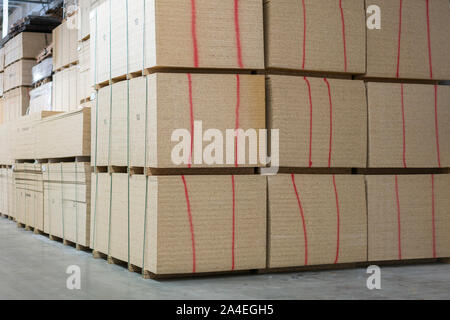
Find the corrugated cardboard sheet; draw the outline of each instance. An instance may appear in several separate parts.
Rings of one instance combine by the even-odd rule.
[[[369,125],[369,168],[427,168],[450,167],[450,86],[407,84],[368,83]]]
[[[95,157],[95,145],[97,149],[97,165],[102,166],[110,165],[127,166],[127,101],[129,101],[129,130],[130,166],[162,168],[187,167],[185,164],[178,166],[172,162],[172,149],[179,143],[171,142],[173,132],[178,129],[185,129],[191,132],[191,117],[190,88],[192,88],[192,109],[195,121],[202,121],[203,134],[209,129],[221,130],[225,146],[227,129],[235,130],[237,119],[242,130],[255,129],[258,134],[259,129],[265,129],[265,96],[264,77],[259,75],[209,74],[157,73],[143,78],[136,78],[129,81],[129,93],[127,97],[127,81],[119,82],[98,91],[98,125],[96,125],[96,115],[92,116],[92,153]],[[145,164],[146,100],[148,110],[147,164]],[[249,145],[247,141],[246,152],[247,158],[245,167],[257,167],[258,165],[248,163]],[[193,163],[193,167],[208,167],[204,161],[201,166]],[[223,146],[224,162],[226,159],[226,152]],[[225,166],[218,164],[209,166],[211,167]],[[112,130],[110,147],[110,126]],[[203,148],[210,144],[204,142]],[[108,155],[110,150],[110,158],[108,163]]]
[[[450,256],[450,175],[417,175],[413,176],[401,175],[399,176],[367,176],[368,210],[368,247],[370,261],[411,259],[418,259]]]
[[[266,260],[266,178],[259,176],[234,176],[235,197],[233,202],[233,178],[229,176],[156,176],[148,177],[147,224],[144,223],[145,205],[146,176],[130,176],[130,220],[128,220],[127,178],[127,174],[98,174],[98,189],[96,210],[94,200],[92,213],[95,209],[95,231],[94,249],[141,267],[143,254],[144,230],[146,235],[145,244],[145,269],[156,274],[172,274],[257,269],[264,268]],[[112,195],[111,208],[109,196],[112,177]],[[130,221],[130,238],[128,236],[128,221]],[[95,187],[91,198],[95,200]],[[233,226],[233,212],[235,217]],[[130,245],[128,252],[128,238]]]
[[[450,79],[450,42],[448,38],[450,31],[450,7],[447,0],[435,0],[431,1],[417,0],[402,1],[398,0],[372,0],[366,1],[366,5],[378,5],[381,10],[381,29],[375,30],[367,30],[367,77],[414,79],[427,79],[446,80]]]
[[[279,129],[280,141],[280,167],[335,167],[342,168],[357,167],[362,168],[366,167],[367,147],[367,105],[365,88],[363,81],[337,80],[333,79],[311,78],[272,75],[267,77],[268,121],[269,129]]]
[[[330,175],[278,175],[268,177],[268,267],[273,268],[367,261],[367,225],[366,200],[363,176],[346,176],[338,175],[334,177]]]
[[[319,0],[276,0],[274,1],[264,1],[265,18],[266,66],[270,68],[311,71],[322,72],[333,72],[357,74],[365,74],[366,34],[364,1],[356,0],[350,0],[342,1],[342,8],[339,1]]]

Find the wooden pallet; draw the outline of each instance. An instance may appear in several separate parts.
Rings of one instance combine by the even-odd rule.
[[[244,167],[237,168],[233,167],[225,168],[185,168],[179,169],[151,168],[137,167],[111,166],[98,166],[96,167],[92,167],[92,172],[97,173],[121,173],[123,174],[128,173],[131,175],[163,176],[177,175],[253,175],[257,173],[257,168],[242,168]]]
[[[49,57],[51,57],[53,53],[53,41],[51,44],[42,50],[36,58],[37,64],[41,63],[43,61]]]
[[[51,76],[46,78],[45,78],[41,80],[40,80],[33,84],[33,87],[36,88],[40,87],[48,83],[52,82],[52,78]]]

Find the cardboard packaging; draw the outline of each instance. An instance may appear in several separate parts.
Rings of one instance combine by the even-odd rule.
[[[368,212],[368,243],[369,261],[420,259],[450,256],[450,236],[448,230],[450,230],[450,175],[400,175],[398,176],[367,176]]]
[[[79,44],[79,48],[78,52],[79,56],[79,66],[77,80],[77,94],[78,96],[77,101],[80,102],[85,100],[90,99],[94,91],[91,85],[90,57],[90,43],[89,39]]]
[[[128,11],[126,1],[109,0],[104,2],[91,12],[90,23],[92,56],[91,61],[91,69],[97,71],[93,75],[93,83],[97,84],[115,78],[150,68],[177,68],[264,69],[263,18],[262,1],[257,0],[235,1],[209,0],[147,0],[144,8],[144,1],[128,1]]]
[[[4,93],[4,72],[0,72],[0,97],[3,97]]]
[[[41,166],[40,164],[16,164],[14,169],[16,204],[16,219],[18,222],[41,231],[45,230],[44,229],[43,198],[43,186]]]
[[[77,110],[79,106],[78,85],[78,76],[79,70],[78,66],[74,66],[55,73],[53,76],[53,110],[58,111],[62,111],[67,112]]]
[[[30,98],[29,93],[32,88],[24,87],[19,87],[4,93],[4,100],[5,112],[4,110],[5,118],[5,122],[13,121],[18,119],[25,115],[29,106]]]
[[[172,136],[175,130],[182,129],[190,133],[193,122],[201,121],[204,134],[210,129],[219,130],[223,137],[223,160],[218,156],[218,163],[209,165],[204,158],[201,164],[196,163],[195,149],[192,153],[192,167],[235,167],[233,151],[231,164],[227,164],[226,142],[226,129],[234,132],[237,122],[242,130],[255,129],[255,135],[253,140],[255,147],[252,151],[259,150],[259,129],[265,129],[265,95],[264,76],[255,75],[159,73],[130,80],[116,83],[109,87],[104,87],[98,91],[98,118],[93,114],[92,132],[93,162],[100,166],[112,165],[117,166],[127,166],[127,145],[130,145],[130,165],[137,167],[166,168],[188,168],[190,150],[187,146],[185,163],[178,165],[172,161],[172,151],[179,142],[172,142]],[[240,167],[258,167],[260,162],[259,156],[253,164],[249,158],[250,142],[246,138],[246,161]],[[203,155],[210,142],[203,142]],[[194,142],[194,149],[202,144]],[[216,141],[220,150],[221,146],[220,141]],[[127,109],[131,110],[127,120]],[[194,116],[191,120],[191,109]],[[199,133],[193,136],[199,138]],[[236,139],[231,138],[231,144]],[[144,154],[147,149],[147,158]],[[244,152],[238,151],[241,156]],[[129,98],[129,108],[127,103]]]
[[[450,167],[450,111],[448,107],[450,103],[450,87],[429,85],[409,84],[367,83],[369,112],[369,168],[427,168]]]
[[[94,250],[110,255],[115,258],[142,267],[142,256],[146,257],[144,269],[158,275],[171,274],[182,274],[257,269],[265,268],[266,263],[266,179],[261,176],[157,176],[148,177],[135,175],[130,177],[130,221],[128,218],[127,184],[127,174],[107,174],[99,173],[96,214],[93,218]],[[146,180],[148,178],[147,219],[145,224],[145,200]],[[109,197],[111,179],[112,177],[112,196],[111,209]],[[235,198],[233,203],[233,177],[235,189]],[[95,187],[91,198],[95,200]],[[128,235],[128,220],[130,224],[130,235]],[[130,241],[130,252],[128,252],[128,241]],[[145,255],[142,249],[145,242]]]
[[[365,74],[366,32],[364,2],[359,0],[334,1],[322,0],[278,0],[276,1],[264,1],[265,23],[266,67],[270,69],[283,69],[299,71],[361,74]]]
[[[82,0],[84,1],[79,1],[78,6],[78,41],[81,42],[89,39],[90,33],[90,20],[89,22],[90,15],[90,11],[95,8],[95,6],[102,2],[102,0]]]
[[[19,160],[31,160],[38,159],[36,156],[40,147],[38,143],[39,139],[39,129],[38,127],[42,119],[55,115],[55,112],[43,111],[43,112],[26,115],[10,124],[8,133],[9,139],[13,139],[10,145],[12,159]],[[57,138],[61,136],[61,131],[57,131],[51,139]],[[48,140],[47,144],[51,144],[51,140]]]
[[[52,41],[52,35],[46,33],[26,32],[22,32],[12,39],[7,42],[4,46],[4,50],[5,58],[4,66],[6,67],[15,62],[22,59],[35,59],[42,49],[48,46]]]
[[[32,69],[36,64],[35,60],[20,60],[5,68],[4,81],[4,91],[8,91],[15,88],[22,86],[31,86],[33,82],[32,75]]]
[[[29,94],[30,97],[29,114],[43,111],[52,111],[52,93],[53,83],[49,82],[30,91]]]
[[[2,150],[2,152],[0,152],[0,164],[3,165],[12,165],[14,162],[12,151],[12,133],[11,129],[12,127],[12,123],[5,123],[0,125],[0,150]]]
[[[90,108],[84,108],[77,111],[55,115],[41,120],[37,127],[36,159],[63,158],[81,156],[90,156],[91,148],[90,137],[91,139],[91,119]]]
[[[5,113],[4,98],[2,97],[0,97],[0,125],[4,123]]]
[[[58,71],[62,68],[78,62],[78,53],[77,51],[78,45],[77,41],[78,37],[78,32],[76,24],[73,25],[73,19],[68,19],[59,26],[53,30],[53,41],[54,45],[53,54],[53,70]]]
[[[273,129],[279,129],[279,147],[280,167],[304,167],[365,168],[367,163],[367,103],[364,83],[359,81],[328,79],[319,78],[269,75],[266,82],[267,88],[268,128]]]
[[[371,78],[429,79],[440,80],[450,80],[450,42],[448,41],[450,13],[450,8],[447,0],[424,1],[420,0],[402,1],[376,0],[374,1],[366,1],[366,5],[376,5],[380,7],[382,16],[381,29],[367,30],[367,72],[366,77]]]
[[[5,63],[5,48],[3,47],[1,48],[0,49],[0,72],[3,72],[4,71]]]
[[[268,268],[278,268],[311,265],[321,265],[367,261],[367,219],[364,180],[363,176],[299,175],[268,176]]]
[[[90,163],[55,163],[43,165],[44,195],[44,232],[89,248],[90,235],[91,181],[91,170]]]
[[[0,199],[0,213],[8,216],[14,218],[15,216],[15,181],[13,175],[13,168],[0,168],[0,186],[1,190]]]

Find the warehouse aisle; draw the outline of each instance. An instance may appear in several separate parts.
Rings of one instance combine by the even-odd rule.
[[[81,252],[48,239],[17,228],[16,224],[0,217],[0,299],[187,299],[377,299],[381,298],[410,299],[450,299],[450,266],[445,264],[382,268],[382,290],[371,291],[366,288],[367,276],[364,269],[268,275],[225,277],[198,279],[159,281],[146,280],[120,267],[108,264],[103,260],[95,260],[89,253]],[[66,288],[66,268],[71,265],[76,265],[81,268],[82,290],[70,290]]]

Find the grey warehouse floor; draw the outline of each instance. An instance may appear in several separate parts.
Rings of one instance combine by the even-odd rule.
[[[399,299],[450,299],[450,264],[420,265],[412,265],[400,267],[382,267],[382,289],[370,291],[366,287],[366,280],[368,276],[365,269],[295,273],[286,274],[233,276],[163,281],[144,280],[137,273],[131,273],[119,266],[106,264],[106,261],[93,259],[91,253],[79,252],[74,249],[18,228],[15,223],[4,218],[0,218],[0,299],[220,299]],[[66,288],[66,268],[72,264],[81,267],[82,290],[70,290]]]

